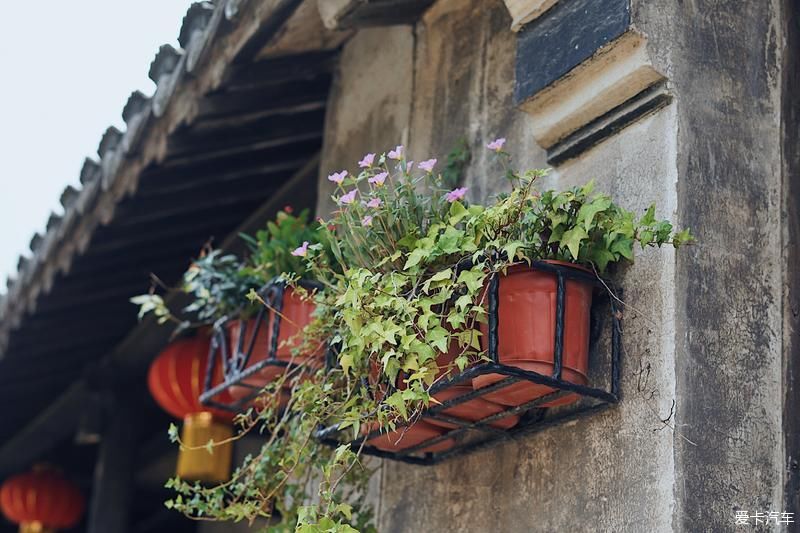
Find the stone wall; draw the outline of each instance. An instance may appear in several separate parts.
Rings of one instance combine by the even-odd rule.
[[[783,253],[781,122],[782,3],[652,0],[633,2],[632,23],[647,39],[647,51],[656,70],[666,76],[673,102],[553,170],[543,186],[561,188],[594,180],[598,188],[614,195],[627,208],[643,210],[656,201],[662,215],[694,229],[699,244],[677,254],[668,249],[639,252],[635,265],[618,274],[625,301],[622,403],[608,411],[430,468],[384,461],[375,481],[380,531],[663,531],[734,530],[734,511],[783,511],[784,442],[782,425],[784,349],[783,296],[786,265]],[[547,167],[546,154],[533,140],[534,119],[513,104],[516,39],[505,4],[499,0],[439,0],[416,25],[360,30],[345,46],[330,104],[320,178],[320,213],[331,209],[328,173],[354,166],[362,154],[407,144],[411,160],[443,156],[463,137],[474,152],[465,180],[471,199],[482,201],[506,187],[484,144],[502,135],[519,168]]]

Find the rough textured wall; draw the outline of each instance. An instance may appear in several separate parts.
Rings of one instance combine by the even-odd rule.
[[[673,44],[671,78],[677,98],[678,120],[679,221],[693,228],[699,239],[698,245],[677,256],[678,301],[677,306],[677,419],[688,440],[676,440],[676,530],[735,531],[734,511],[782,511],[784,463],[782,412],[784,245],[782,233],[782,187],[780,97],[783,38],[781,1],[727,2],[696,0],[681,3],[665,0],[640,6],[650,14],[658,10],[670,18]]]
[[[784,50],[782,99],[783,103],[782,115],[784,136],[783,142],[784,160],[784,196],[782,205],[786,212],[786,221],[783,233],[786,240],[787,290],[784,301],[784,357],[787,369],[785,383],[786,389],[784,418],[787,471],[784,499],[788,510],[797,512],[800,508],[800,415],[800,332],[795,326],[800,315],[800,269],[796,267],[800,262],[800,207],[796,199],[800,197],[800,93],[796,89],[800,84],[800,2],[787,0],[783,4],[787,14],[783,21],[788,35]],[[795,524],[794,532],[800,528],[800,524]]]
[[[411,69],[414,50],[414,39],[411,26],[397,26],[389,28],[379,28],[361,31],[345,46],[341,56],[339,74],[333,82],[327,114],[322,158],[320,170],[318,213],[330,212],[334,205],[330,198],[335,186],[325,178],[332,172],[347,168],[353,171],[367,148],[393,146],[407,140],[413,78]]]
[[[636,265],[618,274],[626,299],[622,403],[609,411],[483,452],[427,468],[384,462],[380,475],[379,524],[381,531],[551,531],[571,528],[604,531],[734,531],[736,511],[793,511],[796,481],[785,472],[797,470],[795,407],[783,408],[797,396],[791,348],[795,318],[795,292],[785,290],[794,250],[787,241],[796,238],[791,194],[797,169],[796,99],[787,95],[793,79],[781,70],[798,29],[787,30],[795,4],[774,0],[759,2],[634,0],[633,25],[648,38],[648,52],[655,67],[667,76],[674,103],[554,170],[545,185],[559,188],[595,179],[599,188],[613,193],[625,207],[642,209],[655,200],[665,215],[694,230],[700,243],[679,253],[661,249],[639,254]],[[474,150],[466,180],[472,199],[483,199],[505,188],[483,144],[504,135],[519,167],[545,166],[544,155],[531,136],[531,118],[512,105],[515,36],[507,29],[511,20],[500,0],[439,0],[417,26],[362,32],[346,46],[338,81],[344,88],[363,78],[365,60],[375,78],[410,80],[410,84],[380,84],[380,100],[370,102],[342,91],[333,96],[323,171],[353,165],[364,151],[382,151],[404,140],[413,159],[444,156],[462,136]],[[359,114],[341,112],[358,104]]]

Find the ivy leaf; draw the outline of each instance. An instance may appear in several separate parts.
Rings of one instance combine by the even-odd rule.
[[[640,219],[639,224],[643,226],[649,226],[655,224],[655,204],[651,204],[643,217]]]
[[[502,251],[506,254],[506,256],[509,261],[513,261],[516,257],[519,249],[524,247],[524,243],[520,241],[512,241],[502,247]]]
[[[451,278],[453,272],[451,268],[446,269],[441,271],[437,273],[430,278],[430,281],[433,282],[447,280]]]
[[[449,222],[454,225],[461,221],[463,218],[469,214],[469,212],[460,201],[455,201],[450,205],[449,214],[450,215]]]
[[[608,263],[614,261],[615,257],[610,251],[605,248],[601,247],[597,247],[592,250],[590,258],[591,261],[596,265],[599,272],[602,273],[604,272]]]
[[[579,254],[581,242],[589,236],[583,226],[577,226],[564,233],[561,240],[561,244],[567,247],[574,260],[577,260]]]
[[[588,231],[591,227],[593,220],[597,213],[604,211],[611,206],[611,198],[607,196],[598,196],[590,202],[585,204],[579,209],[577,217],[578,223],[583,222],[584,228]]]
[[[335,508],[335,512],[340,513],[345,516],[348,520],[352,520],[352,506],[345,503],[341,503]]]
[[[447,330],[440,326],[437,326],[426,333],[426,341],[432,346],[442,353],[446,352],[448,348],[449,334]]]
[[[691,234],[690,229],[684,229],[674,235],[672,241],[674,246],[677,247],[689,243],[694,242],[695,238]]]
[[[402,392],[398,391],[393,394],[388,398],[385,401],[386,404],[394,408],[406,421],[408,418],[408,414],[405,402],[402,395]]]
[[[464,283],[470,292],[474,294],[480,289],[483,284],[485,275],[482,271],[464,270],[459,275],[457,281],[459,283]]]
[[[349,372],[353,365],[353,356],[350,352],[346,352],[339,357],[339,362],[345,374],[349,374]]]
[[[429,251],[424,249],[419,248],[415,248],[410,254],[402,270],[408,270],[413,267],[418,265],[424,257],[426,257],[429,253]]]
[[[615,240],[611,246],[609,250],[612,254],[616,254],[625,258],[631,261],[633,260],[633,247],[634,243],[633,239],[627,237],[623,237]]]

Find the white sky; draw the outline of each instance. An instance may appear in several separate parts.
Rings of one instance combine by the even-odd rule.
[[[62,213],[58,198],[67,184],[78,187],[80,169],[86,155],[97,159],[96,150],[103,131],[112,124],[124,131],[121,111],[130,93],[137,89],[150,96],[155,86],[147,77],[150,62],[161,44],[170,43],[177,48],[177,38],[182,19],[191,0],[45,0],[5,2],[0,7],[0,203],[0,292],[5,292],[5,277],[15,274],[19,254],[30,255],[28,244],[35,231],[42,233],[50,212]]]

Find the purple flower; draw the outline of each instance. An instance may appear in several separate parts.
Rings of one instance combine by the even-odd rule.
[[[348,173],[347,169],[343,171],[329,175],[327,179],[332,182],[337,183],[335,184],[341,185]]]
[[[391,159],[399,160],[402,159],[403,155],[404,148],[402,145],[398,145],[394,150],[389,151],[388,156]]]
[[[385,181],[388,176],[388,172],[382,172],[368,179],[368,183],[379,186],[383,185]]]
[[[406,172],[410,172],[412,170],[414,163],[413,159],[412,161],[408,161],[406,165]]]
[[[363,217],[362,221],[361,221],[363,226],[367,227],[372,225],[373,218],[371,215],[367,215]]]
[[[307,255],[308,251],[309,243],[308,241],[304,241],[302,245],[291,252],[291,255],[299,257],[304,257]]]
[[[376,197],[377,198],[373,198],[366,203],[367,207],[374,208],[378,208],[382,205],[382,201],[381,199]]]
[[[340,197],[338,201],[341,205],[348,205],[353,203],[355,199],[357,193],[357,189],[354,189]]]
[[[420,162],[418,166],[421,169],[429,173],[433,171],[433,169],[437,162],[437,159],[433,158],[435,159],[428,159],[430,160]]]
[[[372,153],[369,153],[364,156],[362,160],[358,163],[360,168],[368,168],[372,166],[373,165],[376,154]]]
[[[498,152],[501,151],[506,141],[506,138],[498,138],[493,141],[489,143],[486,145],[488,149],[493,150]]]
[[[446,200],[451,203],[455,202],[455,201],[463,199],[468,189],[467,187],[461,187],[453,190],[446,194]]]

